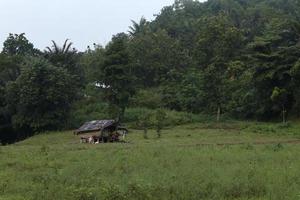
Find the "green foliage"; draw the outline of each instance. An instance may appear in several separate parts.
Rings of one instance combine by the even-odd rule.
[[[61,47],[55,42],[42,53],[36,50],[23,34],[10,34],[4,44],[3,51],[0,55],[0,85],[2,92],[0,98],[5,100],[0,106],[0,127],[12,127],[12,122],[26,121],[15,114],[24,108],[15,108],[23,100],[15,93],[5,91],[18,91],[18,77],[27,70],[21,66],[23,62],[28,62],[27,56],[37,57],[40,53],[55,67],[64,70],[69,76],[67,85],[72,86],[73,99],[66,103],[68,108],[72,106],[72,113],[65,116],[67,124],[61,120],[56,128],[77,126],[85,121],[103,118],[114,118],[134,124],[143,117],[143,111],[139,107],[148,109],[152,112],[150,119],[153,127],[155,116],[152,111],[159,108],[166,110],[167,116],[165,123],[171,125],[191,122],[208,118],[212,120],[211,116],[216,114],[218,121],[224,121],[226,116],[241,119],[276,120],[282,112],[283,121],[300,114],[300,75],[299,69],[300,45],[299,0],[285,0],[211,0],[203,2],[191,0],[176,0],[173,5],[164,7],[152,22],[142,18],[129,27],[128,34],[122,33],[115,35],[105,47],[95,44],[84,52],[78,52],[67,39]],[[43,112],[51,114],[53,109],[60,110],[60,106],[44,107]],[[26,109],[27,116],[35,116],[35,109]],[[51,82],[59,82],[59,80],[50,76],[43,76]],[[56,105],[55,99],[50,99],[52,105]],[[73,100],[78,103],[71,105]],[[28,86],[30,91],[33,86]]]
[[[219,121],[220,114],[221,110],[227,102],[229,97],[227,89],[228,89],[227,79],[226,74],[226,72],[224,68],[226,66],[219,64],[214,64],[210,65],[204,70],[202,80],[202,94],[201,98],[205,101],[203,105],[207,105],[205,106],[209,109],[207,110],[217,111],[218,113],[218,118],[217,120]]]
[[[285,109],[290,110],[293,104],[292,97],[294,92],[291,89],[292,79],[290,71],[297,61],[300,54],[300,49],[298,45],[299,35],[300,31],[299,24],[290,19],[273,18],[263,31],[263,35],[255,38],[254,42],[250,44],[251,52],[252,50],[251,59],[252,64],[254,67],[253,82],[257,97],[256,99],[257,103],[257,114],[269,117],[278,111],[272,107],[271,97],[274,87],[285,89],[288,94],[285,104]]]
[[[300,86],[299,88],[300,82],[300,60],[298,60],[292,68],[290,74],[291,72],[292,82],[292,86],[295,102],[294,109],[296,112],[298,118],[300,114]]]
[[[153,32],[150,32],[146,34],[135,36],[130,42],[129,47],[136,76],[138,78],[137,82],[143,87],[156,87],[161,84],[168,81],[172,77],[169,77],[169,72],[175,69],[181,71],[187,68],[191,64],[191,60],[188,52],[181,48],[179,42],[170,37],[164,29]]]
[[[99,84],[100,82],[104,91],[105,99],[109,102],[110,106],[110,111],[115,114],[114,118],[122,119],[124,114],[125,108],[128,106],[130,97],[134,91],[134,87],[133,83],[135,78],[132,72],[132,67],[130,61],[129,53],[127,47],[128,37],[125,33],[121,33],[113,37],[113,38],[106,48],[105,56],[105,60],[103,66],[101,70],[102,72],[99,78]]]
[[[6,55],[13,56],[22,56],[29,55],[31,56],[40,54],[39,50],[35,49],[32,43],[25,37],[25,33],[17,34],[12,34],[10,33],[8,37],[4,42],[3,44],[3,48],[2,53]]]
[[[288,93],[286,89],[281,89],[277,87],[275,87],[273,91],[271,96],[271,100],[276,104],[280,106],[278,107],[281,107],[282,113],[283,123],[287,122],[286,121],[286,106],[288,102]]]
[[[195,113],[199,113],[203,111],[203,106],[204,100],[201,95],[203,95],[203,91],[202,89],[203,85],[202,80],[202,74],[195,70],[196,69],[192,69],[184,74],[182,73],[178,73],[170,72],[172,79],[167,82],[162,88],[163,105],[169,108],[179,110]]]
[[[132,107],[142,107],[151,109],[155,109],[162,106],[163,104],[161,91],[160,93],[159,89],[153,88],[150,89],[138,90],[134,96],[130,99],[130,103]]]
[[[4,54],[0,54],[0,86],[5,87],[7,83],[11,81],[15,81],[20,74],[21,73],[21,69],[22,57],[18,56],[8,56]]]
[[[198,122],[204,122],[211,121],[212,117],[207,115],[199,114],[195,114],[184,112],[173,111],[169,110],[165,110],[166,114],[166,118],[164,122],[164,126],[173,127],[173,126],[186,124]],[[151,117],[150,118],[150,127],[154,129],[156,125],[155,112],[157,110],[153,110],[144,108],[129,108],[125,110],[124,122],[127,123],[130,127],[135,128],[139,128],[139,127],[136,123],[138,122],[140,117],[142,117],[145,113],[149,113]]]
[[[107,104],[102,102],[97,99],[91,98],[87,98],[89,99],[83,99],[74,103],[71,108],[71,110],[68,119],[67,127],[65,128],[74,129],[78,128],[81,125],[88,121],[103,119],[110,119],[113,117],[109,111],[108,106]]]
[[[85,82],[84,71],[81,65],[80,64],[80,55],[78,54],[76,49],[71,46],[74,44],[67,39],[62,46],[62,47],[58,46],[55,41],[52,41],[52,45],[51,47],[47,47],[45,53],[44,51],[44,56],[48,61],[54,65],[54,66],[59,67],[65,70],[71,75],[72,75],[72,79],[70,80],[74,86],[77,86],[73,89],[75,89],[79,92],[82,87],[83,87]]]
[[[131,37],[133,37],[137,36],[141,34],[145,34],[148,30],[149,32],[149,22],[147,22],[147,20],[143,17],[142,17],[139,22],[136,22],[132,20],[132,26],[129,27],[130,30],[128,31]]]
[[[85,78],[88,83],[90,83],[94,84],[98,82],[102,72],[101,69],[104,64],[105,58],[105,50],[102,46],[96,45],[94,45],[94,50],[91,50],[89,46],[88,49],[82,57],[81,56],[80,63],[84,70]]]
[[[206,17],[199,19],[201,20],[199,25],[201,28],[199,32],[197,47],[196,52],[199,64],[206,66],[212,64],[222,64],[226,63],[233,57],[238,54],[240,47],[241,49],[243,39],[242,30],[234,26],[230,20],[229,16],[223,14],[219,14],[219,15],[211,17]]]
[[[61,47],[55,43],[43,53],[37,51],[23,34],[10,34],[0,55],[0,142],[4,144],[33,135],[32,131],[42,131],[65,128],[77,128],[84,122],[99,119],[119,118],[131,128],[137,128],[143,130],[132,130],[128,136],[128,144],[120,145],[111,144],[95,146],[78,145],[78,139],[69,132],[48,132],[11,146],[0,146],[0,199],[76,199],[80,200],[101,199],[240,199],[299,199],[299,159],[295,159],[299,154],[299,123],[293,122],[278,124],[255,122],[243,122],[228,120],[228,118],[276,120],[281,113],[285,123],[287,117],[286,113],[299,115],[300,111],[300,5],[299,0],[211,0],[204,2],[189,0],[176,0],[173,5],[164,7],[152,22],[142,18],[137,22],[133,21],[128,34],[117,34],[105,48],[98,45],[78,53],[67,39]],[[223,114],[219,123],[215,123],[214,113]],[[47,60],[38,58],[41,53]],[[165,136],[159,139],[162,129]]]
[[[285,89],[281,89],[277,87],[275,87],[273,91],[271,96],[271,100],[283,106],[286,104],[287,98],[287,91]]]
[[[145,110],[139,117],[137,123],[138,126],[144,130],[144,138],[147,139],[148,139],[147,133],[148,131],[149,126],[150,128],[151,122],[151,113],[149,111]]]
[[[25,65],[20,76],[18,77],[16,81],[9,84],[8,89],[7,101],[13,114],[12,120],[15,127],[20,128],[29,128],[36,131],[56,129],[64,124],[71,104],[74,98],[74,85],[72,85],[72,76],[68,74],[66,70],[53,66],[43,59],[36,58],[34,59],[29,59]]]
[[[24,33],[20,34],[9,34],[8,38],[4,42],[2,51],[0,55],[0,117],[0,143],[4,144],[14,142],[18,139],[23,137],[24,133],[19,133],[13,130],[12,119],[13,114],[8,105],[11,101],[15,101],[15,99],[9,99],[7,91],[7,87],[19,77],[21,73],[22,64],[26,59],[27,56],[37,56],[42,53],[34,48],[33,44],[29,42]]]
[[[165,125],[165,121],[167,116],[166,112],[162,109],[157,109],[155,113],[155,117],[154,121],[155,119],[154,123],[155,125],[158,138],[162,137],[161,136],[161,131],[164,127]]]

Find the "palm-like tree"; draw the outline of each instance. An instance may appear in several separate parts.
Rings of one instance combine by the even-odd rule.
[[[147,28],[149,23],[147,21],[144,17],[142,17],[139,22],[135,22],[134,20],[131,20],[132,24],[133,25],[129,27],[129,31],[128,31],[130,35],[131,36],[135,36],[146,31]]]
[[[50,48],[51,47],[46,47],[48,55],[49,54],[66,54],[71,52],[72,53],[76,52],[77,51],[73,48],[74,49],[70,50],[73,44],[72,42],[68,42],[69,40],[70,39],[66,39],[62,47],[59,47],[56,42],[52,40],[52,47]]]
[[[47,59],[54,65],[58,67],[62,67],[66,69],[70,72],[74,73],[74,70],[76,70],[77,60],[78,56],[77,54],[77,50],[74,48],[72,48],[73,43],[68,41],[70,40],[68,39],[67,38],[62,46],[63,47],[58,46],[56,42],[52,40],[52,46],[50,47],[46,47],[45,54],[46,59]]]
[[[49,60],[54,66],[59,67],[66,69],[69,73],[75,77],[74,79],[75,83],[73,84],[77,84],[80,88],[83,84],[84,77],[83,74],[83,70],[79,63],[80,54],[79,54],[75,48],[72,48],[73,43],[68,41],[70,39],[66,39],[62,46],[58,46],[56,42],[52,40],[52,46],[50,47],[46,47],[45,54],[45,58]]]

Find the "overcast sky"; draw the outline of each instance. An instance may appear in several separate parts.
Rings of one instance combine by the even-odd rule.
[[[87,46],[94,43],[105,44],[110,40],[112,35],[121,32],[127,31],[131,23],[131,19],[137,21],[143,16],[150,20],[154,18],[152,14],[158,14],[163,7],[172,4],[175,0],[0,0],[0,46],[2,49],[2,43],[7,37],[9,33],[26,33],[26,37],[39,49],[44,50],[46,46],[51,45],[51,39],[61,43],[67,38],[71,40],[76,48],[80,50],[85,50]]]

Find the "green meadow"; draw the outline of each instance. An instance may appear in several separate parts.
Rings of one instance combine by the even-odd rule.
[[[144,139],[142,130],[132,130],[126,139],[126,143],[102,144],[95,145],[79,143],[79,138],[71,132],[50,132],[38,135],[16,144],[0,147],[0,200],[69,200],[136,199],[140,200],[153,199],[205,199],[209,200],[234,199],[246,199],[261,200],[266,199],[279,200],[300,200],[300,124],[295,122],[287,125],[249,122],[229,122],[220,124],[208,123],[200,123],[174,127],[163,130],[161,138],[157,138],[154,130],[149,130],[149,139]]]

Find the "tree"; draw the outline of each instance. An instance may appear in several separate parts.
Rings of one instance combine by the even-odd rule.
[[[22,60],[15,56],[8,56],[4,54],[0,54],[0,86],[5,86],[8,82],[13,81],[14,81],[17,79],[21,72],[21,64]]]
[[[78,90],[84,86],[84,71],[79,61],[80,59],[80,55],[78,54],[76,49],[72,47],[73,43],[66,39],[64,43],[61,48],[55,41],[52,41],[52,46],[50,47],[46,47],[46,49],[44,53],[46,59],[50,61],[54,66],[62,68],[67,70],[69,74],[73,76],[73,84],[77,86],[77,90]]]
[[[111,42],[107,45],[105,53],[105,60],[103,66],[101,70],[101,75],[98,82],[101,84],[105,94],[105,98],[108,102],[113,113],[115,113],[115,117],[121,120],[123,117],[125,110],[129,103],[129,99],[134,92],[135,88],[134,83],[135,79],[130,61],[130,58],[128,50],[128,37],[125,33],[121,33],[114,36],[113,37]]]
[[[216,118],[218,123],[220,120],[222,110],[230,97],[229,98],[229,94],[227,90],[228,86],[228,77],[226,73],[226,66],[219,64],[213,64],[211,65],[210,65],[203,71],[201,80],[202,82],[202,86],[201,91],[202,89],[202,95],[201,100],[205,102],[204,105],[206,105],[209,110],[213,110],[217,111],[216,113],[217,117]]]
[[[77,58],[76,53],[77,55],[77,50],[74,48],[72,48],[73,43],[66,39],[62,47],[58,46],[56,42],[52,40],[52,46],[50,47],[46,47],[45,53],[45,57],[53,64],[58,67],[59,67],[63,68],[67,70],[71,73],[74,74],[76,71],[75,67],[77,66]]]
[[[85,76],[86,82],[89,84],[93,84],[97,83],[98,80],[101,75],[101,68],[103,67],[105,58],[105,50],[102,46],[98,45],[95,44],[93,50],[89,48],[83,55],[80,60],[80,64],[83,68]]]
[[[208,108],[212,109],[217,111],[217,121],[219,121],[222,110],[222,107],[226,104],[226,100],[229,99],[229,95],[226,91],[228,79],[227,73],[228,69],[228,65],[238,54],[240,48],[241,48],[243,39],[241,31],[233,25],[226,15],[222,14],[216,16],[207,18],[203,18],[201,23],[202,29],[199,35],[198,46],[196,53],[198,56],[198,63],[202,68],[202,79],[203,83],[202,95],[202,99],[205,99],[206,104]]]
[[[155,109],[160,107],[163,106],[163,103],[161,91],[157,88],[151,88],[147,89],[141,89],[137,90],[133,97],[130,100],[130,106],[137,107],[152,109]]]
[[[133,25],[129,27],[129,31],[128,32],[131,37],[134,37],[140,34],[145,33],[147,32],[149,28],[149,24],[145,18],[143,17],[142,17],[139,22],[134,22],[136,21],[131,20],[132,24]]]
[[[0,145],[1,143],[5,144],[6,143],[14,140],[15,135],[12,134],[11,118],[10,114],[7,109],[6,102],[6,96],[5,89],[4,87],[0,85]]]
[[[243,39],[242,30],[238,29],[232,22],[228,16],[228,15],[222,13],[212,17],[207,17],[201,18],[199,24],[200,30],[198,35],[197,48],[195,53],[198,58],[198,64],[203,67],[207,66],[214,63],[227,63],[236,56],[238,56],[241,48],[243,47]]]
[[[295,103],[294,105],[294,109],[296,112],[298,118],[300,115],[300,58],[295,64],[290,71],[290,72],[292,79],[291,86],[293,93]]]
[[[29,42],[29,40],[25,37],[25,33],[17,34],[12,34],[10,33],[8,37],[3,44],[3,48],[2,53],[6,55],[12,56],[16,55],[20,56],[31,55],[31,56],[40,54],[39,50],[35,49],[33,44]]]
[[[138,126],[142,128],[144,132],[144,139],[148,139],[148,129],[151,123],[150,121],[151,119],[151,113],[146,111],[144,111],[139,117],[138,122]]]
[[[169,36],[165,30],[156,30],[158,31],[137,36],[130,41],[130,53],[131,59],[133,63],[135,75],[139,78],[138,82],[141,87],[156,87],[168,81],[169,77],[169,72],[173,70],[180,72],[184,71],[188,66],[192,66],[192,62],[190,57],[187,52],[180,46],[179,42],[173,39]]]
[[[271,100],[276,104],[280,106],[282,110],[282,122],[285,123],[286,123],[286,115],[287,111],[286,109],[286,105],[288,101],[288,93],[286,89],[281,89],[277,87],[276,86],[273,90],[271,97]]]
[[[33,44],[29,42],[24,33],[20,34],[9,34],[8,38],[4,41],[3,45],[3,49],[0,55],[0,85],[4,85],[10,81],[15,81],[20,74],[21,72],[21,67],[22,61],[23,63],[27,56],[38,56],[40,53],[40,51],[34,48]]]
[[[19,76],[21,72],[21,65],[22,59],[18,56],[11,56],[4,54],[0,54],[0,143],[8,143],[13,142],[15,141],[17,137],[17,133],[13,131],[11,119],[12,115],[7,106],[8,102],[6,98],[7,96],[7,85],[11,82],[15,81]]]
[[[279,18],[274,18],[265,28],[262,36],[255,38],[254,42],[249,44],[250,61],[248,61],[253,67],[253,72],[254,70],[252,81],[256,92],[255,97],[256,97],[255,101],[257,102],[256,115],[266,118],[271,118],[277,111],[273,106],[271,98],[273,92],[276,87],[290,91],[290,89],[292,82],[291,70],[298,60],[300,56],[299,40],[300,26],[297,22],[289,19]],[[288,95],[289,100],[285,108],[287,111],[293,107],[292,95]]]
[[[203,112],[205,107],[206,107],[205,103],[202,98],[203,93],[202,91],[203,87],[202,74],[199,70],[195,69],[189,69],[183,73],[179,73],[175,71],[169,71],[169,77],[168,81],[161,86],[163,101],[162,101],[167,108],[194,113],[198,113]]]
[[[155,113],[155,125],[158,138],[162,137],[161,136],[161,131],[164,127],[166,118],[167,117],[166,112],[162,109],[157,109]]]
[[[229,97],[226,101],[225,108],[234,117],[242,119],[253,118],[257,107],[255,99],[255,91],[253,88],[253,84],[252,80],[253,74],[251,67],[247,66],[245,57],[237,60],[232,61],[228,64],[227,75],[226,92],[230,93]]]
[[[12,121],[15,128],[22,128],[35,131],[54,130],[64,126],[64,124],[67,118],[71,103],[73,102],[75,94],[74,95],[75,88],[71,80],[72,78],[65,69],[55,67],[45,60],[40,58],[32,58],[27,61],[20,75],[15,82],[11,82],[7,87],[8,94],[6,98],[10,109],[13,114]]]

